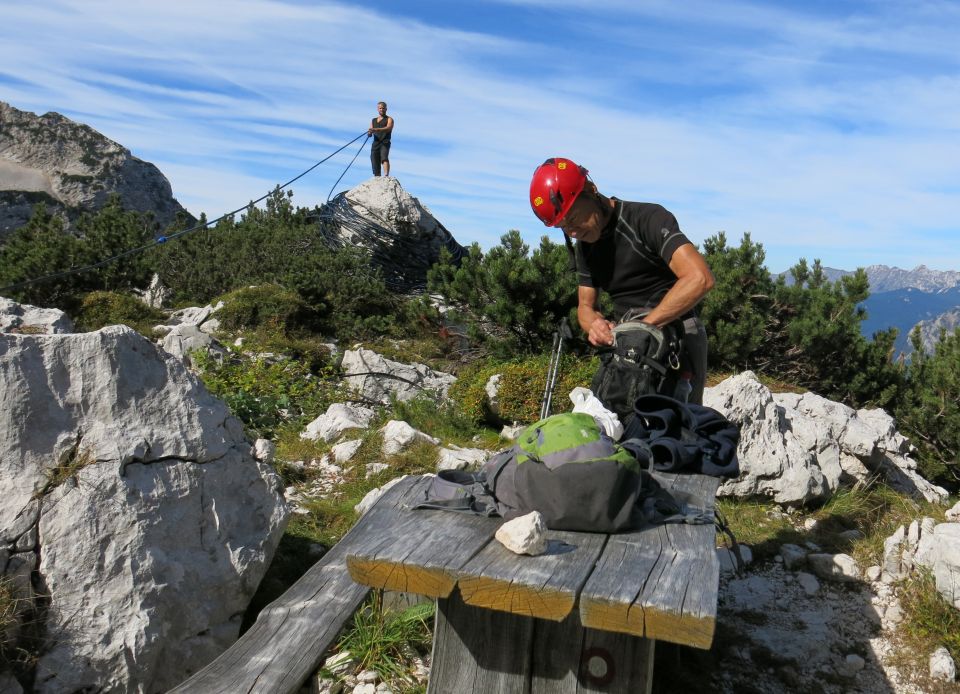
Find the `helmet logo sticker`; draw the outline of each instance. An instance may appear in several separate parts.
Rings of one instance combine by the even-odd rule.
[[[565,161],[561,161],[557,163],[557,166],[558,170],[565,170],[567,165]]]
[[[543,204],[543,199],[541,196],[537,196],[534,200],[534,205],[538,207]]]

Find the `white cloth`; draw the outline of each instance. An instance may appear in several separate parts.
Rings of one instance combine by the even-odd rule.
[[[573,412],[591,414],[603,431],[611,438],[616,441],[622,437],[624,429],[617,415],[604,407],[601,401],[588,388],[578,387],[570,391],[569,398],[574,405]]]

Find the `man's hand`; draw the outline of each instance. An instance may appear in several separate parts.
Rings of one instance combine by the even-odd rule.
[[[613,336],[612,329],[616,325],[602,317],[597,317],[590,325],[588,333],[588,339],[591,344],[595,346],[605,346],[613,344]]]

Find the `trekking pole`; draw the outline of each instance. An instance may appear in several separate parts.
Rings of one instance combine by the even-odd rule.
[[[559,349],[560,338],[559,331],[553,332],[553,342],[551,350],[551,357],[548,366],[544,391],[541,403],[541,407],[539,419],[544,419],[548,416],[550,395],[552,389],[551,382],[555,366],[554,359],[554,355],[558,353]]]
[[[540,420],[549,417],[552,400],[552,394],[558,377],[563,339],[572,339],[572,334],[566,316],[560,322],[557,330],[554,334],[554,338],[550,364],[548,370],[546,386],[540,414]]]

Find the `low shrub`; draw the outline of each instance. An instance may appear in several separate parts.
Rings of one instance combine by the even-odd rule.
[[[296,426],[306,423],[323,413],[329,405],[339,400],[341,386],[328,366],[313,373],[307,363],[289,358],[270,359],[262,358],[248,359],[238,354],[219,362],[204,351],[196,351],[190,355],[204,382],[213,394],[223,399],[252,435],[272,439],[278,428],[285,423]]]
[[[497,418],[489,411],[487,404],[486,385],[491,376],[499,374],[498,398],[500,414],[499,419],[506,422],[532,423],[538,420],[546,386],[550,357],[545,354],[503,362],[478,362],[464,369],[450,390],[450,397],[465,416],[476,422],[495,422]],[[597,357],[586,358],[568,354],[561,357],[556,383],[553,392],[551,413],[570,411],[573,405],[567,396],[572,389],[579,386],[588,387],[598,365]]]
[[[129,294],[109,291],[94,291],[85,295],[74,315],[76,329],[83,332],[94,331],[106,326],[119,324],[126,325],[147,336],[151,336],[155,325],[164,321],[166,317],[162,311],[149,306],[139,299]]]
[[[266,284],[257,286],[241,288],[220,297],[224,304],[216,313],[216,317],[223,329],[232,331],[256,329],[262,326],[275,326],[289,332],[309,322],[311,312],[298,293],[294,290],[273,284]]]

